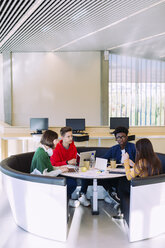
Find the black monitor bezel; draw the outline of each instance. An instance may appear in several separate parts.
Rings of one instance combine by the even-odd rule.
[[[122,126],[123,127],[127,127],[125,128],[129,129],[129,117],[110,117],[110,129],[114,129],[120,126],[121,127]],[[122,119],[122,123],[124,120],[126,124],[122,124],[121,121]],[[115,124],[111,122],[114,121],[116,122],[116,125],[113,125]]]
[[[71,127],[73,132],[78,132],[85,131],[85,118],[66,118],[66,126],[67,126]],[[78,127],[76,128],[72,125],[73,124],[69,122],[76,122],[77,121],[81,121],[82,122],[83,120],[83,127],[79,127],[78,129]]]

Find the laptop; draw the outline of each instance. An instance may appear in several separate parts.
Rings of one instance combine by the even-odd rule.
[[[83,163],[84,159],[90,159],[92,153],[94,153],[94,157],[96,153],[96,150],[91,150],[93,151],[81,152],[79,155],[77,152],[76,162],[76,166],[83,167],[84,166]]]
[[[76,165],[67,165],[67,166],[69,170],[68,172],[75,172],[79,171],[79,167],[83,167],[84,165],[83,163],[84,159],[90,159],[92,153],[94,153],[94,157],[95,156],[96,150],[92,150],[94,151],[81,152],[80,155],[78,152],[77,154],[76,161]]]

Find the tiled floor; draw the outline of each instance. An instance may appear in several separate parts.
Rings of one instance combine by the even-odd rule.
[[[117,223],[113,222],[111,218],[111,211],[108,204],[103,201],[99,201],[100,215],[96,216],[91,216],[91,208],[85,208],[81,206],[73,211],[71,211],[72,222],[69,230],[67,242],[63,243],[45,239],[36,236],[26,232],[20,228],[14,223],[9,205],[5,194],[0,184],[0,248],[66,248],[102,248],[106,247],[117,248],[165,248],[165,234],[155,238],[139,242],[129,243],[127,236]]]

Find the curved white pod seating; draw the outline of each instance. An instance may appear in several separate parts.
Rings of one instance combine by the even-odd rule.
[[[3,182],[8,198],[11,208],[14,219],[17,225],[27,231],[45,238],[61,241],[65,241],[67,237],[67,189],[66,182],[65,178],[34,175],[30,175],[30,166],[32,157],[34,153],[26,153],[12,156],[2,161],[0,169],[1,169],[3,178]]]
[[[165,233],[165,174],[161,174],[161,175],[144,178],[136,178],[131,181],[130,201],[129,222],[129,230],[128,228],[129,240],[131,242],[141,240],[149,238],[154,237],[160,234]]]

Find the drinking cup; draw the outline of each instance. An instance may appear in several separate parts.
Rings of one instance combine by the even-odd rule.
[[[110,162],[111,168],[114,168],[112,169],[116,168],[116,160],[112,159]]]
[[[83,163],[84,167],[88,168],[86,169],[89,170],[90,164],[90,160],[85,159]]]

